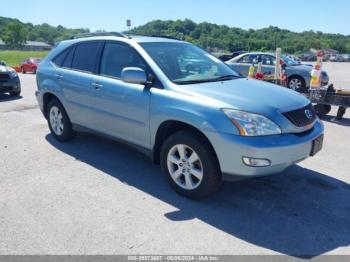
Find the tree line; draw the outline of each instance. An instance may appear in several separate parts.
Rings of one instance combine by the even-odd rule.
[[[160,20],[156,20],[135,28],[130,32],[134,34],[151,35],[165,35],[175,37],[186,41],[191,42],[204,48],[211,47],[233,52],[241,50],[250,51],[270,51],[280,47],[286,52],[295,54],[310,50],[311,48],[318,49],[331,48],[337,50],[342,53],[350,53],[350,36],[338,34],[328,34],[317,31],[307,31],[298,33],[272,26],[266,28],[254,30],[253,29],[245,30],[240,28],[214,24],[205,22],[201,23],[196,23],[188,19],[183,20],[170,20],[164,21]]]
[[[183,20],[169,20],[165,21],[161,20],[156,20],[133,29],[128,33],[155,36],[165,35],[191,42],[203,48],[216,48],[227,51],[271,51],[279,47],[283,48],[284,52],[296,54],[309,50],[312,48],[317,49],[331,48],[337,50],[342,53],[350,53],[350,35],[346,36],[341,34],[329,34],[316,31],[307,31],[298,33],[272,26],[266,28],[254,30],[253,29],[245,30],[240,28],[214,24],[205,22],[201,23],[196,23],[189,19]],[[69,38],[73,35],[83,33],[88,33],[90,29],[84,28],[72,29],[66,28],[60,25],[56,27],[45,23],[38,25],[34,25],[30,23],[23,23],[16,19],[0,17],[0,37],[8,46],[13,48],[20,47],[28,40],[45,42],[52,45],[57,42]]]
[[[0,38],[4,41],[6,45],[12,48],[19,48],[24,45],[26,41],[36,41],[45,42],[52,45],[59,41],[66,39],[76,34],[84,33],[88,33],[89,29],[85,28],[73,29],[69,29],[64,27],[60,25],[56,27],[45,23],[38,25],[34,25],[31,23],[23,23],[19,20],[10,18],[0,17]]]

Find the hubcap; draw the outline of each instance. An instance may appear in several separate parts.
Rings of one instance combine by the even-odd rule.
[[[189,190],[193,190],[199,186],[203,178],[203,166],[201,161],[197,153],[191,148],[183,144],[179,144],[174,146],[169,150],[167,158],[167,167],[172,179],[174,180],[177,185],[184,189]]]
[[[289,88],[294,89],[292,90],[297,90],[301,88],[302,87],[302,83],[301,80],[297,79],[298,78],[294,78],[290,80],[289,84]]]
[[[49,118],[52,129],[56,135],[60,136],[61,135],[62,135],[64,129],[63,118],[62,114],[57,106],[53,106],[50,110]]]

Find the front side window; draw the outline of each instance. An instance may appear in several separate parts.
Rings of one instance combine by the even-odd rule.
[[[113,43],[106,43],[103,53],[101,63],[100,70],[100,74],[106,76],[117,78],[120,78],[122,70],[127,67],[135,67],[143,69],[147,74],[147,65],[138,53],[132,48],[123,44]]]
[[[239,75],[229,67],[218,59],[201,49],[191,44],[185,43],[141,43],[141,45],[144,49],[151,57],[169,79],[173,82],[179,84],[185,84],[205,82],[230,80],[239,77]]]
[[[270,55],[261,55],[261,61],[263,65],[271,65],[269,66],[275,65],[276,61],[275,57],[274,57]]]
[[[99,44],[99,42],[86,42],[88,43],[83,43],[76,46],[73,60],[72,65],[72,69],[91,73],[94,71],[96,60]]]
[[[250,64],[257,63],[258,61],[258,55],[254,54],[248,54],[250,55],[246,55],[242,57],[239,61],[239,63],[243,63]]]

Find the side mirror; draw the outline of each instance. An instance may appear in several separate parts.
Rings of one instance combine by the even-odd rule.
[[[123,82],[134,84],[146,85],[147,83],[147,77],[145,72],[143,69],[135,67],[127,67],[123,69],[121,73],[121,78]]]

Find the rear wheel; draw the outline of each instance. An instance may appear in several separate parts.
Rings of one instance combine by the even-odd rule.
[[[207,141],[188,131],[181,131],[174,134],[167,139],[163,145],[161,151],[161,166],[162,170],[166,175],[171,186],[176,192],[184,196],[194,199],[198,199],[206,197],[214,193],[219,189],[221,182],[221,173],[215,156]]]
[[[22,66],[21,70],[23,74],[26,74],[26,72],[24,68]]]
[[[58,140],[62,142],[68,141],[72,139],[74,137],[75,133],[72,128],[72,125],[67,114],[65,110],[59,101],[55,99],[54,99],[49,102],[47,109],[47,112],[48,124],[51,132],[54,137]]]

